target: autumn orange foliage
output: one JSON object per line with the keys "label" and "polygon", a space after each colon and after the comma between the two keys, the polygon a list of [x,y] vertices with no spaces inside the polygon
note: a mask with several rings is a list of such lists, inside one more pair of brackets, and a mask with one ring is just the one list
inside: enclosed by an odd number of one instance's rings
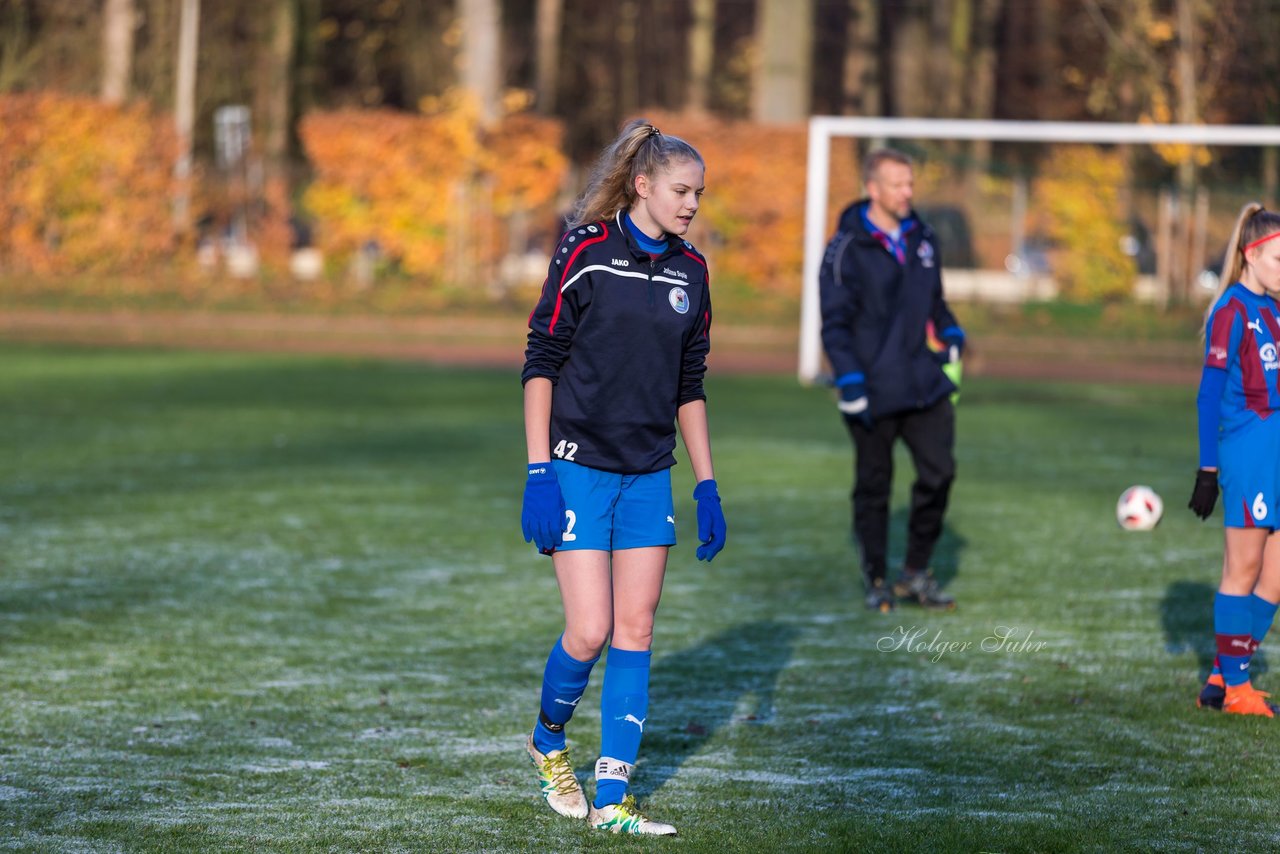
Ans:
{"label": "autumn orange foliage", "polygon": [[[801,289],[808,130],[802,125],[771,126],[742,121],[725,120],[706,115],[676,114],[651,111],[644,113],[661,131],[683,138],[697,148],[707,165],[706,192],[691,239],[709,256],[714,281],[732,282],[754,293],[797,296]],[[830,215],[852,200],[857,192],[856,165],[847,159],[832,158]]]}
{"label": "autumn orange foliage", "polygon": [[[301,122],[300,135],[316,178],[304,195],[304,205],[317,224],[317,241],[330,255],[346,256],[372,241],[407,274],[440,281],[450,253],[465,252],[468,257],[490,263],[505,249],[490,238],[501,230],[471,221],[477,217],[490,221],[551,206],[560,189],[568,165],[561,151],[562,130],[558,122],[526,115],[507,116],[489,130],[482,130],[475,112],[464,99],[454,99],[427,116],[382,110],[321,112],[308,115]],[[485,246],[459,246],[469,240]]]}
{"label": "autumn orange foliage", "polygon": [[52,93],[0,94],[0,269],[47,274],[66,272],[107,272],[134,270],[169,253],[173,245],[170,217],[171,171],[177,144],[171,126],[142,104],[110,107],[88,98]]}

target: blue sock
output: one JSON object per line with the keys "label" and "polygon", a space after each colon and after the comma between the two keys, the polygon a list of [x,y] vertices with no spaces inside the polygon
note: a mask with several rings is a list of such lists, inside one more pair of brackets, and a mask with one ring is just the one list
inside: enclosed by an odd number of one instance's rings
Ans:
{"label": "blue sock", "polygon": [[647,713],[651,651],[623,650],[609,647],[601,703],[601,754],[596,766],[597,789],[594,804],[597,808],[621,802],[626,794],[629,778],[637,757]]}
{"label": "blue sock", "polygon": [[591,671],[599,656],[589,661],[580,661],[572,657],[563,649],[561,636],[550,652],[544,672],[539,717],[533,732],[533,742],[538,751],[544,754],[554,750],[563,750],[566,746],[564,727],[571,717],[588,683]]}
{"label": "blue sock", "polygon": [[1249,681],[1248,669],[1253,647],[1252,625],[1253,617],[1249,596],[1230,595],[1219,592],[1215,595],[1214,608],[1214,623],[1219,662],[1225,683],[1228,687],[1244,684]]}
{"label": "blue sock", "polygon": [[1280,605],[1266,600],[1254,593],[1249,598],[1251,614],[1251,634],[1253,642],[1253,653],[1260,646],[1268,633]]}

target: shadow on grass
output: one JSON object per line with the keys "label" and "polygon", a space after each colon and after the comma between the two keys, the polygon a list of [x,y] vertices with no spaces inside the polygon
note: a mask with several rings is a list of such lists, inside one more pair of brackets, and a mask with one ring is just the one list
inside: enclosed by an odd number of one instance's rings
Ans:
{"label": "shadow on grass", "polygon": [[772,722],[775,714],[773,697],[778,675],[789,663],[797,629],[774,621],[758,621],[735,626],[692,647],[669,654],[654,666],[650,688],[651,708],[658,710],[665,726],[645,735],[641,753],[646,765],[633,787],[640,798],[661,788],[691,756],[701,751],[721,730],[730,725],[760,725]]}
{"label": "shadow on grass", "polygon": [[[1199,677],[1204,679],[1211,670],[1216,652],[1213,609],[1216,587],[1202,582],[1179,581],[1169,585],[1161,602],[1161,622],[1165,637],[1165,650],[1173,656],[1189,652],[1196,654]],[[1268,668],[1264,649],[1259,649],[1254,655],[1250,667],[1251,676],[1267,673]]]}
{"label": "shadow on grass", "polygon": [[[944,588],[950,585],[959,573],[963,552],[969,542],[952,527],[944,522],[943,529],[935,547],[930,567],[940,586]],[[900,571],[905,558],[909,513],[907,508],[901,507],[891,513],[890,524],[889,569],[888,573],[890,581],[894,580]]]}

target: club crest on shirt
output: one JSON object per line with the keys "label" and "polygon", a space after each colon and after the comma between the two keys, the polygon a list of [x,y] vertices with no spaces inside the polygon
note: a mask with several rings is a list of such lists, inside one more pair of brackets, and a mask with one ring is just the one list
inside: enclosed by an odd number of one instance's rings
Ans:
{"label": "club crest on shirt", "polygon": [[933,247],[929,241],[925,240],[918,246],[917,254],[922,264],[926,268],[933,268],[935,261],[935,255]]}
{"label": "club crest on shirt", "polygon": [[687,294],[682,287],[677,286],[672,288],[669,293],[669,302],[671,306],[677,313],[682,315],[687,313],[689,309],[689,299]]}

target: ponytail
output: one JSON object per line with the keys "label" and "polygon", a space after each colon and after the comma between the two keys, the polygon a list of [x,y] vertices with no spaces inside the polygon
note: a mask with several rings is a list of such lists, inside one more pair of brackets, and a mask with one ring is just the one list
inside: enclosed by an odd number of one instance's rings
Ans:
{"label": "ponytail", "polygon": [[1219,283],[1206,311],[1202,334],[1207,336],[1207,328],[1214,308],[1220,298],[1230,286],[1240,280],[1247,262],[1246,251],[1255,241],[1280,231],[1280,214],[1268,211],[1259,202],[1249,202],[1242,208],[1228,242],[1222,265],[1222,272]]}
{"label": "ponytail", "polygon": [[601,154],[592,168],[586,189],[575,204],[570,218],[566,224],[568,228],[575,228],[588,223],[611,218],[620,210],[629,210],[636,200],[635,178],[642,174],[651,176],[681,160],[690,160],[705,165],[697,150],[680,138],[663,134],[646,119],[634,119],[623,128],[619,135]]}

